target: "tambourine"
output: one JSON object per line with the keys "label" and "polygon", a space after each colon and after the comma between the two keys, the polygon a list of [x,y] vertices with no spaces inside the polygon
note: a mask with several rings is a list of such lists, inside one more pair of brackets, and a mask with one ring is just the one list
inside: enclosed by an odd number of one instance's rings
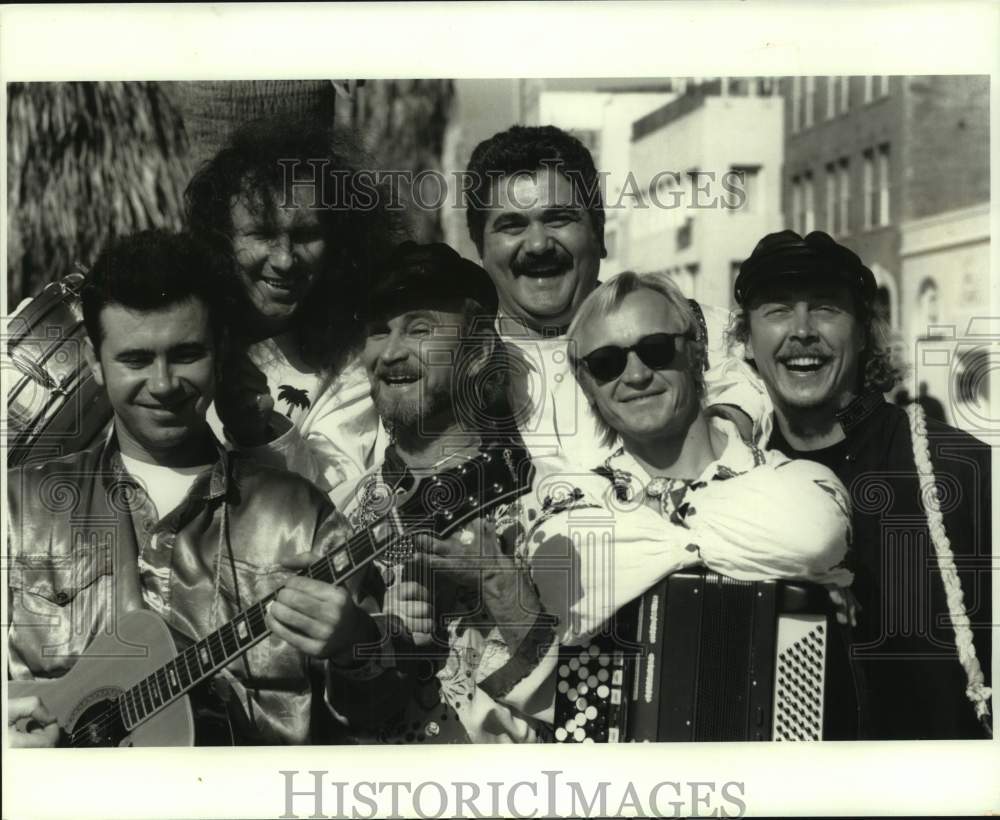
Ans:
{"label": "tambourine", "polygon": [[105,391],[95,380],[84,355],[86,335],[79,296],[86,277],[81,273],[74,273],[48,285],[9,319],[6,335],[6,355],[3,363],[4,387],[8,398],[3,437],[8,450],[8,466],[66,455],[87,448],[105,432],[112,418],[112,411]]}

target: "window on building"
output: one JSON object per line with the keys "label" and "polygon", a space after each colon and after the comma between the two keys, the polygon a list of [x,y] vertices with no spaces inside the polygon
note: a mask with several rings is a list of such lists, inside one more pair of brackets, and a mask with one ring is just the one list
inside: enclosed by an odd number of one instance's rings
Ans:
{"label": "window on building", "polygon": [[813,126],[814,122],[815,107],[816,87],[816,78],[812,76],[805,78],[804,120],[804,128],[809,128]]}
{"label": "window on building", "polygon": [[838,164],[838,176],[839,182],[838,187],[839,205],[839,230],[841,234],[846,234],[850,233],[849,211],[850,193],[850,175],[849,162],[847,158],[841,158]]}
{"label": "window on building", "polygon": [[849,100],[850,80],[849,76],[840,76],[840,82],[839,109],[841,113],[846,113],[849,109]]}
{"label": "window on building", "polygon": [[825,200],[823,229],[833,235],[838,234],[837,219],[838,212],[837,185],[837,168],[835,163],[826,164],[824,187]]}
{"label": "window on building", "polygon": [[890,166],[889,162],[890,148],[888,144],[881,144],[878,149],[877,162],[878,196],[877,224],[881,226],[888,225],[890,221]]}
{"label": "window on building", "polygon": [[806,172],[803,176],[803,197],[804,201],[803,234],[813,231],[815,228],[815,211],[814,188],[813,176],[811,172]]}
{"label": "window on building", "polygon": [[799,233],[803,233],[804,218],[803,207],[803,190],[802,181],[799,176],[794,176],[792,179],[791,200],[791,220],[793,230]]}
{"label": "window on building", "polygon": [[836,117],[837,111],[837,99],[839,82],[841,78],[838,76],[829,76],[826,80],[826,119],[830,120]]}
{"label": "window on building", "polygon": [[729,182],[726,187],[736,190],[738,193],[726,193],[724,198],[734,205],[739,203],[739,207],[730,208],[730,213],[751,213],[760,212],[762,205],[760,201],[763,191],[763,187],[760,181],[761,167],[757,165],[732,165],[730,169]]}
{"label": "window on building", "polygon": [[871,103],[873,99],[874,75],[865,75],[863,78],[863,103]]}
{"label": "window on building", "polygon": [[876,78],[876,85],[875,92],[878,98],[889,96],[889,82],[890,78],[889,75],[878,75]]}
{"label": "window on building", "polygon": [[791,124],[790,129],[793,134],[800,130],[800,115],[802,104],[802,77],[792,77],[791,84]]}
{"label": "window on building", "polygon": [[878,195],[875,183],[875,168],[874,151],[866,150],[863,156],[863,166],[864,228],[867,230],[873,228],[875,215],[878,207]]}

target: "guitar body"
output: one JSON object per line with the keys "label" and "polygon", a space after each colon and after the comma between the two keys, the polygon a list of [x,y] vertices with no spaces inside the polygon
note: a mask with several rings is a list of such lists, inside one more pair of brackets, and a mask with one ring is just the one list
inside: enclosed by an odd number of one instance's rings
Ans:
{"label": "guitar body", "polygon": [[[66,676],[53,680],[9,681],[9,697],[37,696],[56,719],[72,746],[192,746],[195,741],[195,727],[189,697],[181,697],[150,717],[129,733],[119,720],[99,721],[102,732],[80,731],[82,726],[107,710],[110,701],[176,656],[175,643],[167,625],[155,614],[147,610],[137,610],[119,618],[117,635],[103,635],[96,638]],[[147,648],[144,657],[121,657],[121,641]],[[117,707],[111,711],[117,719]]]}

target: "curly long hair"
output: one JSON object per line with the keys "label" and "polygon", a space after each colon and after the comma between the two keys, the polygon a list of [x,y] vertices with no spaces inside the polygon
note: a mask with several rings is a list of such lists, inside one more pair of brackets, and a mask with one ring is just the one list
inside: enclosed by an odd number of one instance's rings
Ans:
{"label": "curly long hair", "polygon": [[405,236],[400,215],[388,210],[389,196],[377,183],[374,167],[352,137],[309,121],[284,118],[255,119],[236,130],[222,149],[198,170],[185,190],[186,220],[191,232],[230,256],[234,273],[239,266],[232,249],[233,228],[231,210],[234,200],[247,195],[260,203],[266,218],[274,213],[284,188],[289,160],[311,165],[310,170],[292,169],[296,177],[322,173],[330,187],[330,196],[324,196],[317,213],[327,246],[326,266],[296,316],[294,329],[303,359],[317,367],[338,371],[360,345],[362,328],[355,316],[363,297],[365,280],[391,247]]}

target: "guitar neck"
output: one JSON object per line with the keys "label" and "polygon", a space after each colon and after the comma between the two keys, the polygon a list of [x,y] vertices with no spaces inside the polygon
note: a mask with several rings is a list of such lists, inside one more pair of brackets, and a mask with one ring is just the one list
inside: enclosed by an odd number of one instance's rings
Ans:
{"label": "guitar neck", "polygon": [[[267,608],[280,592],[279,588],[237,615],[214,632],[184,649],[173,659],[122,693],[118,701],[124,722],[130,730],[241,656],[271,633],[264,620]],[[328,583],[341,584],[379,557],[402,536],[397,531],[378,541],[372,528],[366,528],[341,545],[333,548],[322,557],[297,574]]]}
{"label": "guitar neck", "polygon": [[[410,532],[419,529],[429,529],[439,535],[444,535],[496,505],[524,494],[531,485],[533,472],[529,455],[522,449],[508,445],[496,448],[495,454],[485,453],[457,469],[434,477],[411,498],[391,507],[380,521],[356,534],[343,544],[334,547],[298,575],[329,583],[341,584],[364,568]],[[129,731],[241,656],[270,633],[264,618],[267,608],[279,592],[280,588],[240,613],[214,632],[184,649],[173,659],[120,695],[118,701],[123,722]],[[376,530],[385,530],[384,538],[376,535]]]}

